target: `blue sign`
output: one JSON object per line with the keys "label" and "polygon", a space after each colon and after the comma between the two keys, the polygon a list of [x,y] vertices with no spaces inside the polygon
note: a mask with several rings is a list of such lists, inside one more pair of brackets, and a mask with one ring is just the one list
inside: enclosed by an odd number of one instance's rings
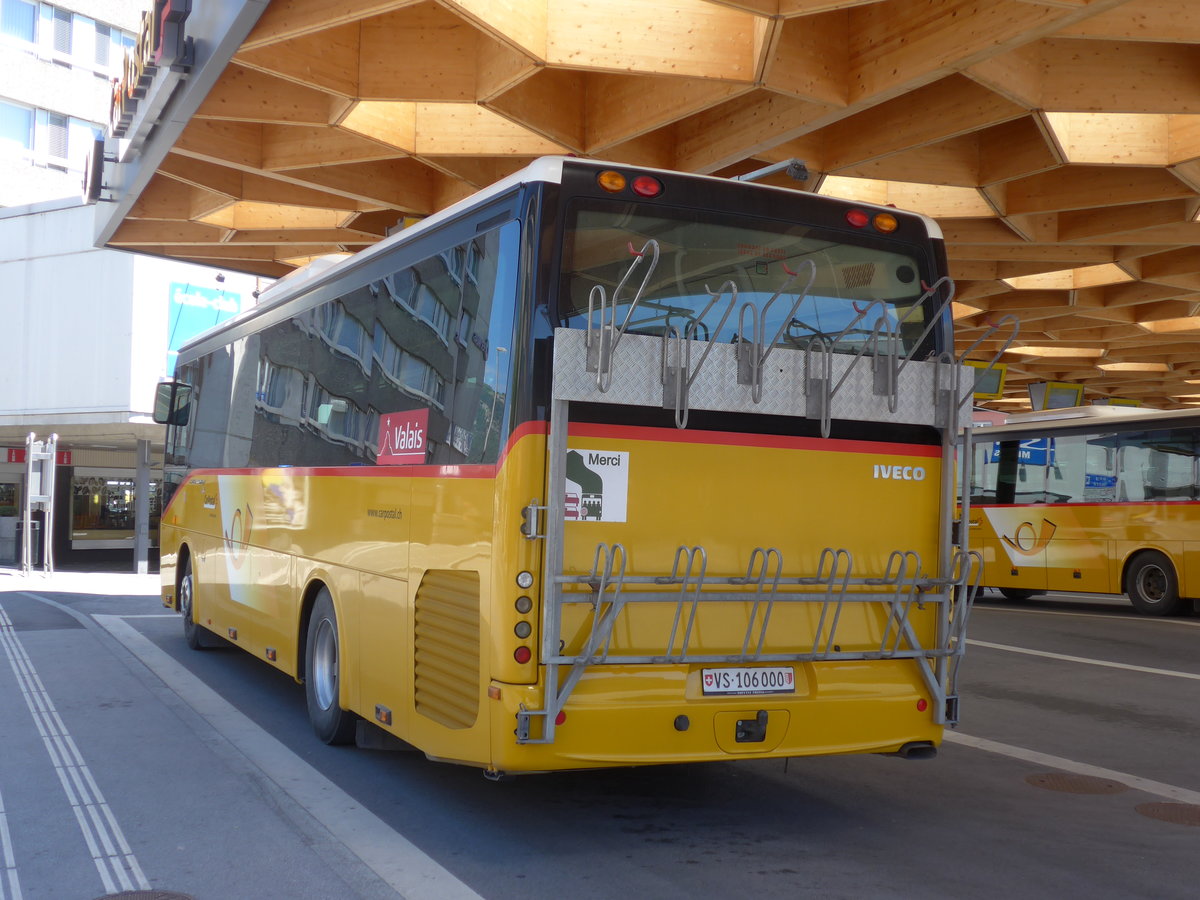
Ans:
{"label": "blue sign", "polygon": [[167,375],[173,375],[179,348],[188,341],[212,327],[238,314],[242,308],[240,293],[219,289],[207,288],[187,283],[171,282],[169,293]]}
{"label": "blue sign", "polygon": [[[1018,463],[1037,466],[1054,465],[1056,452],[1055,439],[1051,438],[1034,438],[1021,440],[1018,452]],[[1000,462],[1000,442],[994,442],[992,448],[990,462]]]}

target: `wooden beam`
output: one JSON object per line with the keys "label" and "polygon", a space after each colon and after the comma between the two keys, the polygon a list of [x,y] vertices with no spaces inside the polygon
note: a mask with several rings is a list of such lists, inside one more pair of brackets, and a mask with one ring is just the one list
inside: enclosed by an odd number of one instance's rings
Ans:
{"label": "wooden beam", "polygon": [[196,118],[240,121],[258,124],[265,123],[326,125],[334,121],[342,105],[322,91],[300,85],[231,63],[196,112]]}
{"label": "wooden beam", "polygon": [[547,32],[552,2],[510,2],[498,3],[493,0],[440,0],[446,7],[472,23],[474,27],[500,42],[541,62],[545,62],[547,58]]}
{"label": "wooden beam", "polygon": [[474,104],[454,104],[418,103],[416,109],[416,128],[415,155],[444,156],[533,156],[566,152],[567,148],[501,116],[490,110]]}
{"label": "wooden beam", "polygon": [[396,146],[366,138],[340,127],[280,125],[264,125],[262,131],[262,168],[277,171],[321,165],[389,159],[400,155]]}
{"label": "wooden beam", "polygon": [[1084,209],[1190,197],[1191,193],[1184,185],[1160,169],[1146,168],[1122,168],[1098,166],[1072,166],[1007,182],[1007,212],[1014,214]]}
{"label": "wooden beam", "polygon": [[271,0],[242,45],[241,51],[253,50],[324,30],[421,3],[426,0],[357,0],[353,3],[339,4],[323,0]]}
{"label": "wooden beam", "polygon": [[1200,44],[1200,8],[1191,3],[1181,3],[1177,0],[1129,0],[1125,4],[1110,11],[1102,12],[1060,30],[1057,36],[1066,37],[1148,42]]}
{"label": "wooden beam", "polygon": [[1200,79],[1195,78],[1197,60],[1196,49],[1190,46],[1132,42],[1058,40],[1047,40],[1044,52],[1055,64],[1047,67],[1043,85],[1042,102],[1046,109],[1067,112],[1161,113],[1200,113]]}
{"label": "wooden beam", "polygon": [[515,156],[497,157],[450,157],[424,156],[421,162],[476,190],[483,188],[519,170],[533,161],[534,157]]}
{"label": "wooden beam", "polygon": [[292,182],[285,182],[269,176],[243,172],[239,199],[247,201],[263,202],[295,206],[336,210],[342,213],[354,212],[373,207],[360,201]]}
{"label": "wooden beam", "polygon": [[996,184],[1052,169],[1061,164],[1063,159],[1047,141],[1045,134],[1034,117],[1028,116],[1008,121],[976,133],[979,150],[979,183],[984,184]]}
{"label": "wooden beam", "polygon": [[577,153],[583,153],[586,145],[585,126],[587,115],[587,74],[575,71],[543,67],[508,90],[483,104],[488,109],[514,123],[519,123],[550,141]]}
{"label": "wooden beam", "polygon": [[229,234],[228,229],[192,222],[165,222],[158,220],[144,220],[128,219],[123,222],[109,241],[107,246],[122,247],[141,244],[175,245],[182,244],[195,244],[200,245],[221,243]]}
{"label": "wooden beam", "polygon": [[234,202],[231,196],[202,189],[160,174],[153,178],[129,211],[129,217],[136,219],[189,220],[195,216],[198,206],[202,209],[206,204],[210,209]]}
{"label": "wooden beam", "polygon": [[1041,107],[1041,99],[1044,62],[1041,42],[1033,42],[1004,53],[996,54],[964,69],[965,74],[983,86],[1020,105],[1033,109]]}
{"label": "wooden beam", "polygon": [[[234,244],[245,247],[249,250],[255,247],[270,247],[278,245],[313,244],[344,244],[348,242],[357,242],[370,241],[381,236],[362,231],[356,228],[344,227],[340,228],[292,228],[275,230],[269,229],[239,229],[224,246]],[[393,225],[398,219],[398,214],[392,211]]]}
{"label": "wooden beam", "polygon": [[359,45],[359,23],[353,22],[309,34],[301,35],[286,41],[255,49],[242,49],[234,57],[234,63],[307,87],[335,93],[347,98],[358,96],[359,90],[358,74],[360,70]]}
{"label": "wooden beam", "polygon": [[169,177],[179,181],[234,198],[240,193],[242,182],[242,172],[225,166],[186,157],[171,151],[158,167],[158,175]]}
{"label": "wooden beam", "polygon": [[608,0],[603,5],[582,3],[577,0],[548,0],[546,63],[571,68],[722,79],[752,83],[758,76],[758,51],[769,22],[765,18],[700,0]]}
{"label": "wooden beam", "polygon": [[930,82],[953,70],[977,65],[991,57],[1008,52],[1103,9],[1114,7],[1125,0],[1093,0],[1092,9],[1064,9],[1004,0],[979,3],[974,0],[893,0],[850,10],[850,28],[854,37],[851,70],[851,102],[874,96],[894,97],[900,89]]}
{"label": "wooden beam", "polygon": [[993,126],[1027,115],[1027,110],[960,75],[955,74],[915,90],[903,97],[883,103],[842,119],[822,129],[821,136],[826,143],[828,164],[832,172],[914,148]]}
{"label": "wooden beam", "polygon": [[755,90],[703,111],[673,126],[676,145],[674,154],[677,166],[688,170],[707,173],[801,135],[810,129],[810,125],[830,113],[830,107],[799,100],[763,90]]}
{"label": "wooden beam", "polygon": [[848,176],[914,182],[925,184],[974,187],[981,182],[980,164],[981,142],[975,134],[968,134],[902,151],[890,156],[842,168],[838,174]]}
{"label": "wooden beam", "polygon": [[[585,147],[589,154],[602,153],[606,148],[686,119],[727,101],[744,95],[753,90],[749,85],[694,79],[598,74],[591,74],[586,77],[586,97]],[[647,97],[654,97],[652,105],[646,102]]]}
{"label": "wooden beam", "polygon": [[778,37],[768,58],[762,83],[765,87],[800,99],[843,107],[849,102],[848,62],[850,47],[849,20],[843,12],[834,12],[785,20],[780,24]]}
{"label": "wooden beam", "polygon": [[1174,224],[1189,221],[1187,202],[1181,199],[1157,202],[1061,212],[1058,216],[1058,239],[1065,242],[1078,241],[1094,242],[1098,239],[1110,239],[1116,235],[1123,235],[1167,224]]}
{"label": "wooden beam", "polygon": [[262,168],[262,125],[242,122],[224,122],[194,118],[188,124],[172,148],[174,154],[242,169],[248,168],[257,170]]}
{"label": "wooden beam", "polygon": [[414,159],[397,159],[385,161],[321,167],[289,171],[288,176],[308,182],[312,186],[328,190],[369,203],[390,207],[401,211],[428,214],[436,210],[432,197],[445,178]]}
{"label": "wooden beam", "polygon": [[477,74],[475,63],[480,35],[476,28],[451,11],[433,3],[419,5],[365,20],[361,25],[359,69],[360,98],[368,100],[391,100],[475,102]]}

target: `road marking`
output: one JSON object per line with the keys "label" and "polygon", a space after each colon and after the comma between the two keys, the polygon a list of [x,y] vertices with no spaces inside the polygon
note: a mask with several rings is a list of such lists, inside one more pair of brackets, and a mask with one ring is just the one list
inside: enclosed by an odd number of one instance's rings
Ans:
{"label": "road marking", "polygon": [[21,900],[22,894],[18,877],[6,815],[3,804],[3,798],[0,794],[0,849],[2,855],[4,870],[9,887],[6,894],[4,881],[0,881],[0,900]]}
{"label": "road marking", "polygon": [[1018,614],[1050,616],[1063,616],[1075,618],[1091,618],[1109,621],[1119,620],[1183,626],[1200,628],[1200,620],[1169,617],[1159,617],[1125,613],[1107,614],[1041,609],[1007,607],[976,603],[972,607],[972,612],[983,611],[1004,612]]}
{"label": "road marking", "polygon": [[1200,674],[1148,667],[1073,656],[1000,644],[968,638],[967,644],[992,649],[1021,654],[1102,667],[1119,669],[1157,675],[1200,681]]}
{"label": "road marking", "polygon": [[55,770],[72,809],[106,891],[111,894],[121,890],[150,890],[150,886],[107,803],[96,784],[82,755],[56,709],[2,605],[0,605],[0,640]]}
{"label": "road marking", "polygon": [[1179,802],[1200,805],[1200,792],[1148,779],[1118,771],[1104,768],[1020,747],[956,732],[945,731],[943,741],[953,743],[1035,764],[1078,774],[1089,775],[1122,783],[1133,789]]}
{"label": "road marking", "polygon": [[264,776],[305,809],[381,879],[408,900],[482,900],[478,894],[358,802],[230,704],[159,647],[117,615],[93,615],[94,620],[118,640],[200,716],[263,772]]}

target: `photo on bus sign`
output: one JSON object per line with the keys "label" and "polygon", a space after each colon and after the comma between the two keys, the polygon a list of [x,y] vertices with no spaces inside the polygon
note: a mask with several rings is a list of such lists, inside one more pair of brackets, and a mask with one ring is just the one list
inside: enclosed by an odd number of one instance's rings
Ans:
{"label": "photo on bus sign", "polygon": [[380,416],[379,449],[376,461],[378,465],[404,465],[423,464],[426,460],[429,409],[424,407],[418,409],[387,414]]}
{"label": "photo on bus sign", "polygon": [[567,521],[625,522],[627,517],[629,453],[625,451],[573,449],[567,451],[566,473],[565,516]]}

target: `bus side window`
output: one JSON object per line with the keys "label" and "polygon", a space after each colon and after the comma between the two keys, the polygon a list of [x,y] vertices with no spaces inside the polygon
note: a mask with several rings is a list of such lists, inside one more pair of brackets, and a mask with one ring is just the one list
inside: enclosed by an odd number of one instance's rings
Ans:
{"label": "bus side window", "polygon": [[1020,446],[1020,442],[1015,440],[996,443],[993,453],[993,459],[997,466],[995,499],[996,503],[1009,504],[1016,502],[1016,497],[1018,478],[1018,461]]}

